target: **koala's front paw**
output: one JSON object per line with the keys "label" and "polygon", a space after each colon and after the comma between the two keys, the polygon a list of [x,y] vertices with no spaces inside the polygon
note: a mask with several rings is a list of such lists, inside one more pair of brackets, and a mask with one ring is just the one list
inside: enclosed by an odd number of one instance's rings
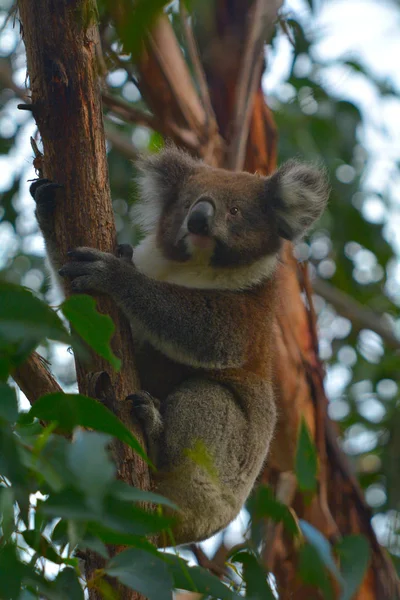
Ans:
{"label": "koala's front paw", "polygon": [[29,190],[36,203],[36,212],[38,219],[51,215],[54,211],[56,204],[56,190],[62,188],[63,186],[57,183],[52,182],[46,178],[41,178],[32,183]]}
{"label": "koala's front paw", "polygon": [[112,292],[114,277],[118,272],[121,260],[109,253],[102,252],[95,249],[85,247],[81,247],[68,252],[68,257],[71,261],[64,265],[59,271],[60,276],[69,278],[71,281],[71,291],[81,293],[103,293],[107,294]]}

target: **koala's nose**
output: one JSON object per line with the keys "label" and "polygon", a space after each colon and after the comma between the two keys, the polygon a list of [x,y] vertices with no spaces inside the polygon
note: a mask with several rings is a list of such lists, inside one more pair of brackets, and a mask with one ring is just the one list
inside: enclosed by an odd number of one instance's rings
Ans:
{"label": "koala's nose", "polygon": [[190,212],[187,224],[188,231],[193,234],[200,235],[210,235],[215,213],[215,206],[211,200],[207,199],[208,200],[201,200],[193,206]]}

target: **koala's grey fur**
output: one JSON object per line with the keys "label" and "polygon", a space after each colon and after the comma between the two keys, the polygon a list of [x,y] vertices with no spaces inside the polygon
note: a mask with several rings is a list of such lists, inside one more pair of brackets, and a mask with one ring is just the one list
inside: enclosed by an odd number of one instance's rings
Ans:
{"label": "koala's grey fur", "polygon": [[[324,174],[309,166],[296,162],[287,163],[270,178],[212,168],[174,148],[167,148],[156,155],[145,158],[139,163],[141,198],[138,209],[146,235],[133,254],[133,262],[89,248],[78,248],[68,255],[70,262],[61,269],[60,275],[70,277],[73,291],[109,294],[129,318],[137,344],[137,362],[143,390],[134,396],[134,408],[144,427],[150,456],[158,468],[157,489],[181,508],[174,531],[175,543],[199,541],[219,531],[235,518],[250,492],[265,459],[273,433],[276,417],[272,386],[272,358],[274,350],[275,271],[282,238],[297,239],[321,215],[327,200],[328,190]],[[36,189],[37,216],[51,254],[55,252],[50,205],[46,191],[48,182]],[[207,234],[193,234],[193,216],[205,206],[212,216],[204,217]]]}

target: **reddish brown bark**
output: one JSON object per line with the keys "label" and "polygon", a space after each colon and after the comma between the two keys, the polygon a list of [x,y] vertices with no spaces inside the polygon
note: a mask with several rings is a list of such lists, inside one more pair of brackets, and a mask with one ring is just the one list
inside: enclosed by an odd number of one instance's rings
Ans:
{"label": "reddish brown bark", "polygon": [[[110,195],[96,52],[98,33],[93,20],[95,16],[92,0],[19,0],[18,4],[27,56],[27,65],[32,96],[33,115],[37,123],[43,144],[42,170],[45,177],[62,184],[64,188],[59,194],[55,218],[55,228],[60,257],[63,262],[67,251],[76,246],[90,246],[106,251],[116,251],[116,233]],[[83,393],[95,393],[99,399],[107,402],[126,425],[132,428],[132,424],[124,398],[138,387],[129,325],[109,299],[98,299],[98,308],[112,317],[116,327],[112,343],[115,354],[122,359],[122,370],[117,374],[102,357],[92,355],[89,365],[76,362],[79,390]],[[127,482],[145,488],[149,487],[148,470],[130,448],[116,443],[115,452],[120,477]],[[86,575],[89,580],[94,570],[102,565],[94,554],[88,553],[86,564]],[[123,599],[137,600],[140,596],[126,589]],[[109,373],[112,386],[107,385],[107,377],[93,377],[93,373]],[[91,589],[91,599],[101,598],[95,589]],[[140,438],[140,431],[134,431]]]}

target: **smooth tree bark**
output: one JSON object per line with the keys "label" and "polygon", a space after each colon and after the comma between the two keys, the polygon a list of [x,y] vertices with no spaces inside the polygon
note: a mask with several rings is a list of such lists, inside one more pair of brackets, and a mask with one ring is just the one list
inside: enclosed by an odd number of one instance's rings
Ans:
{"label": "smooth tree bark", "polygon": [[[261,86],[264,41],[271,31],[281,0],[217,0],[199,3],[193,33],[182,7],[183,30],[188,56],[184,57],[168,18],[160,17],[147,38],[144,50],[135,66],[142,95],[153,114],[151,118],[104,94],[108,107],[127,120],[145,122],[210,164],[268,174],[276,168],[277,134],[272,115],[266,104]],[[298,516],[310,522],[333,542],[350,533],[363,533],[370,542],[371,562],[361,588],[355,597],[359,600],[392,600],[400,597],[399,585],[394,569],[385,552],[378,544],[370,523],[371,515],[345,457],[336,442],[336,432],[327,415],[327,401],[323,387],[323,368],[318,358],[315,316],[312,304],[312,291],[306,268],[300,267],[293,256],[291,244],[284,246],[279,280],[281,304],[275,323],[276,351],[275,376],[280,419],[272,450],[261,480],[273,486],[280,500],[294,507]],[[107,251],[115,250],[115,231],[109,192],[103,127],[95,52],[98,36],[92,17],[92,5],[90,0],[18,0],[27,53],[33,111],[43,142],[44,154],[42,164],[44,175],[64,185],[56,218],[56,231],[62,258],[69,248],[80,245],[94,246]],[[108,402],[123,421],[129,423],[123,399],[137,387],[129,327],[109,301],[102,299],[98,306],[113,317],[117,330],[113,340],[114,350],[123,360],[122,372],[116,374],[98,357],[93,357],[91,365],[76,365],[80,389]],[[266,565],[276,576],[281,599],[311,600],[322,598],[319,592],[304,585],[296,575],[297,551],[280,527],[267,524],[263,556]],[[319,458],[318,490],[311,504],[307,506],[297,488],[293,472],[299,425],[303,415],[314,438]],[[145,488],[149,485],[148,474],[141,461],[119,445],[116,455],[120,478]],[[126,20],[129,3],[116,2],[110,7],[116,28]],[[89,579],[97,563],[90,555],[86,572]],[[226,550],[222,545],[215,558],[215,563],[223,562]],[[125,589],[123,599],[140,598]],[[98,599],[97,591],[92,589],[89,597]],[[104,375],[109,372],[111,383]]]}

